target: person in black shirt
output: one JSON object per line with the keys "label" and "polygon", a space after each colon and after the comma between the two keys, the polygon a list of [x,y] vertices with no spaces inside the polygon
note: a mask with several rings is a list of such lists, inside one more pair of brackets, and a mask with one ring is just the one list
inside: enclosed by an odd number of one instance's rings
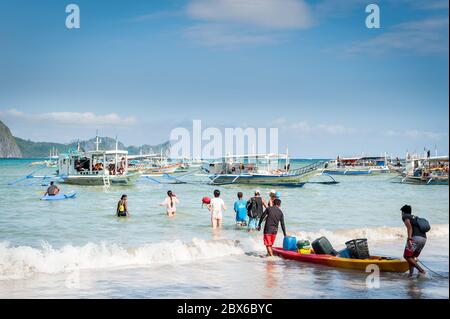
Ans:
{"label": "person in black shirt", "polygon": [[263,213],[265,208],[268,206],[264,199],[261,196],[260,190],[256,190],[253,197],[247,202],[247,209],[249,218],[248,227],[248,232],[251,232],[258,227],[259,219],[260,219]]}
{"label": "person in black shirt", "polygon": [[407,231],[407,241],[404,252],[404,257],[409,264],[409,273],[412,277],[415,267],[421,274],[425,274],[423,268],[418,265],[417,260],[422,250],[425,245],[427,238],[425,233],[421,231],[414,216],[412,214],[412,208],[408,205],[404,205],[401,209],[402,215],[402,219],[406,227]]}
{"label": "person in black shirt", "polygon": [[273,256],[273,252],[272,247],[275,241],[278,230],[279,223],[281,226],[282,230],[285,237],[287,236],[284,221],[284,217],[283,213],[280,208],[281,204],[281,200],[277,198],[273,202],[274,206],[268,207],[264,212],[259,221],[258,231],[260,231],[262,223],[266,217],[264,228],[264,244],[267,250],[268,256]]}

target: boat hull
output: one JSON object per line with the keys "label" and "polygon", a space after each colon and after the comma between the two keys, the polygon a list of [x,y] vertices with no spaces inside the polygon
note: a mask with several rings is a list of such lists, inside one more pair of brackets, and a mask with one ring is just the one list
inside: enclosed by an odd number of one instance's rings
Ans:
{"label": "boat hull", "polygon": [[[94,176],[90,175],[75,175],[73,176],[64,176],[62,181],[66,184],[87,186],[104,186],[103,175],[98,175]],[[110,184],[113,185],[132,185],[141,175],[137,173],[131,173],[124,175],[113,175],[109,176]]]}
{"label": "boat hull", "polygon": [[324,169],[323,172],[330,175],[370,175],[381,174],[390,173],[390,171],[387,167],[386,169],[360,169],[362,170],[354,169]]}
{"label": "boat hull", "polygon": [[308,174],[296,175],[282,174],[284,175],[249,174],[233,175],[230,174],[224,175],[210,175],[209,177],[214,184],[246,184],[269,185],[285,186],[294,185],[303,186],[311,176],[317,174],[317,172],[312,172]]}
{"label": "boat hull", "polygon": [[427,185],[449,185],[449,181],[448,177],[429,177],[411,176],[407,176],[402,179],[402,183],[408,184]]}
{"label": "boat hull", "polygon": [[171,165],[158,167],[153,167],[149,168],[144,166],[144,167],[131,168],[130,170],[134,171],[138,171],[145,175],[155,175],[172,174],[176,172],[178,172],[178,170],[181,166],[181,164],[175,164]]}
{"label": "boat hull", "polygon": [[359,270],[365,271],[369,265],[374,265],[378,266],[379,270],[383,272],[396,272],[401,273],[405,272],[409,269],[409,265],[405,260],[395,259],[384,259],[378,256],[372,256],[371,259],[358,259],[342,258],[329,255],[303,254],[293,251],[288,251],[276,246],[273,250],[275,255],[287,259],[328,266],[336,268]]}

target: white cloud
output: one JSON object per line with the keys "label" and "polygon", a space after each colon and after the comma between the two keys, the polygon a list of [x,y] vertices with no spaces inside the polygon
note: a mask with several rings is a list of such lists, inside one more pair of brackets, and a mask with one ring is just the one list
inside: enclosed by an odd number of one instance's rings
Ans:
{"label": "white cloud", "polygon": [[434,140],[438,140],[445,136],[445,135],[446,134],[429,131],[409,130],[404,133],[404,136],[410,138],[414,139],[423,138]]}
{"label": "white cloud", "polygon": [[280,41],[280,38],[273,34],[267,33],[263,33],[253,30],[245,29],[229,26],[208,23],[206,24],[198,24],[185,29],[184,35],[196,43],[204,46],[215,47],[231,48],[244,45],[259,45],[276,43]]}
{"label": "white cloud", "polygon": [[312,18],[309,7],[303,0],[193,0],[187,7],[187,12],[190,17],[196,19],[215,22],[228,22],[274,29],[294,29],[311,27],[312,22]]}
{"label": "white cloud", "polygon": [[289,125],[289,129],[303,133],[308,133],[312,131],[313,129],[309,123],[305,121],[302,121]]}
{"label": "white cloud", "polygon": [[421,10],[435,10],[448,9],[449,7],[449,1],[447,0],[404,0],[398,1],[400,0],[394,0],[402,3],[402,2],[409,5],[414,9]]}
{"label": "white cloud", "polygon": [[186,15],[197,22],[185,30],[184,35],[188,38],[201,45],[219,47],[230,47],[246,45],[252,45],[271,44],[283,41],[289,31],[307,28],[313,26],[313,21],[309,6],[305,1],[301,0],[193,0],[186,6]]}
{"label": "white cloud", "polygon": [[344,135],[356,133],[356,129],[350,128],[348,128],[342,125],[333,125],[321,124],[317,126],[320,131],[328,132],[329,134],[336,135]]}
{"label": "white cloud", "polygon": [[179,11],[155,11],[157,12],[153,12],[146,14],[140,15],[130,19],[130,21],[139,22],[156,20],[160,19],[171,18],[182,16],[183,12]]}
{"label": "white cloud", "polygon": [[296,134],[318,134],[339,135],[348,135],[353,134],[358,132],[356,129],[343,126],[339,124],[311,124],[306,121],[300,121],[295,123],[289,124],[283,119],[279,119],[278,122],[281,125],[286,129]]}
{"label": "white cloud", "polygon": [[0,111],[2,117],[34,123],[39,122],[45,124],[55,124],[85,127],[87,126],[92,127],[101,127],[114,125],[115,126],[127,126],[134,125],[137,120],[133,117],[122,117],[114,113],[100,115],[90,112],[55,112],[32,114],[34,113],[26,113],[13,109],[7,109],[9,110]]}
{"label": "white cloud", "polygon": [[380,54],[395,51],[402,51],[406,53],[433,54],[437,54],[441,53],[448,54],[448,48],[449,44],[448,39],[448,33],[449,21],[448,17],[436,17],[418,21],[413,21],[396,25],[388,31],[381,30],[379,35],[362,42],[355,43],[347,49],[347,53],[353,54],[364,53]]}
{"label": "white cloud", "polygon": [[417,139],[439,140],[447,136],[447,134],[442,132],[425,131],[414,129],[404,131],[389,130],[383,131],[383,135],[387,137],[401,138],[416,139]]}

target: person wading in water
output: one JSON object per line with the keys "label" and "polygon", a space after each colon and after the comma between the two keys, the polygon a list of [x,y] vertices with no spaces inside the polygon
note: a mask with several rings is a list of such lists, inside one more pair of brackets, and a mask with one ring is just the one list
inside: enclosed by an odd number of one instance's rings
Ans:
{"label": "person wading in water", "polygon": [[123,194],[117,205],[116,215],[119,217],[126,217],[131,216],[131,215],[128,210],[127,199],[127,195]]}
{"label": "person wading in water", "polygon": [[167,192],[167,196],[166,199],[159,205],[167,207],[166,208],[166,212],[169,217],[171,217],[175,215],[176,211],[176,205],[177,203],[178,205],[179,201],[175,194],[170,190]]}

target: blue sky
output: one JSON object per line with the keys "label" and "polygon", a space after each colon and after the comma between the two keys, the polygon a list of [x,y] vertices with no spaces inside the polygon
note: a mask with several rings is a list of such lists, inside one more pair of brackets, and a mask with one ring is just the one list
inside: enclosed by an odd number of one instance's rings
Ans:
{"label": "blue sky", "polygon": [[173,127],[191,127],[193,119],[201,119],[204,127],[279,127],[279,146],[288,145],[292,155],[303,157],[333,157],[337,155],[379,154],[386,152],[398,155],[437,146],[439,153],[448,153],[449,80],[448,47],[448,0],[395,0],[377,2],[381,13],[381,29],[367,29],[365,7],[372,1],[292,0],[216,0],[120,1],[80,0],[71,2],[80,5],[82,28],[69,30],[65,26],[67,1],[0,0],[0,119],[8,125],[16,136],[33,140],[65,142],[92,137],[98,128],[101,135],[117,136],[127,144],[159,143],[167,140]]}

